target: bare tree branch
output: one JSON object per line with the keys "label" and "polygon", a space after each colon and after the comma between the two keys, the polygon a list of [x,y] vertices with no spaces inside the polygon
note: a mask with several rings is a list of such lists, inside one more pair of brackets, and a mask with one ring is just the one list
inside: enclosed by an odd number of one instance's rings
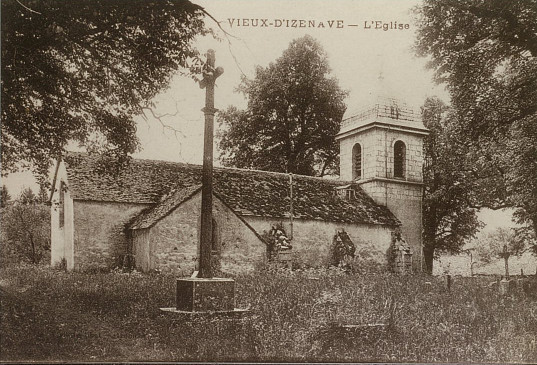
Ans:
{"label": "bare tree branch", "polygon": [[33,13],[41,15],[43,14],[30,8],[21,3],[19,0],[16,0],[17,3],[27,10]]}
{"label": "bare tree branch", "polygon": [[162,119],[162,118],[167,117],[172,117],[177,115],[178,111],[176,108],[176,112],[172,114],[170,113],[166,113],[161,115],[157,115],[153,109],[149,107],[143,107],[142,110],[143,115],[142,115],[147,122],[147,115],[145,112],[146,110],[150,112],[153,118],[157,120],[161,125],[164,130],[169,130],[173,132],[177,140],[177,137],[178,134],[185,138],[186,136],[183,132],[165,123]]}

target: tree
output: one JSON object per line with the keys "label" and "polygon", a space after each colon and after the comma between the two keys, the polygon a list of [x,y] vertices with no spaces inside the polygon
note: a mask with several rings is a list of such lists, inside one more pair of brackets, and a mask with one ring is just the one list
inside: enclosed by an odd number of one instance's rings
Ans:
{"label": "tree", "polygon": [[40,184],[38,194],[36,198],[38,203],[43,204],[48,204],[49,198],[49,191],[46,184]]}
{"label": "tree", "polygon": [[309,35],[292,41],[281,57],[267,67],[257,67],[254,79],[250,80],[244,77],[238,89],[248,100],[247,110],[240,110],[235,107],[230,107],[219,114],[218,119],[223,130],[220,135],[221,160],[225,166],[230,166],[309,175],[322,175],[336,170],[337,166],[338,147],[335,140],[345,108],[343,101],[347,93],[340,89],[337,79],[329,77],[330,70],[326,54],[318,42]]}
{"label": "tree", "polygon": [[425,164],[423,169],[424,187],[423,210],[423,252],[427,273],[433,273],[433,259],[438,252],[460,253],[463,246],[469,238],[473,238],[481,226],[481,222],[477,218],[476,209],[471,207],[467,182],[467,171],[463,163],[466,150],[456,140],[450,139],[450,125],[453,121],[448,107],[440,100],[436,98],[428,98],[422,108],[422,119],[425,127],[429,128],[429,135],[424,138],[424,150]]}
{"label": "tree", "polygon": [[50,209],[42,204],[36,204],[35,196],[29,187],[23,191],[15,202],[3,211],[1,228],[3,241],[2,244],[17,256],[33,264],[37,264],[42,260],[46,253],[50,248]]}
{"label": "tree", "polygon": [[436,70],[436,80],[447,83],[458,126],[453,130],[467,147],[469,153],[465,156],[467,165],[473,167],[472,185],[473,205],[477,207],[489,207],[495,209],[506,207],[516,207],[515,219],[523,228],[518,232],[524,237],[534,237],[537,230],[537,35],[537,2],[533,0],[515,0],[511,1],[495,0],[426,0],[417,10],[419,28],[416,46],[419,55],[431,57],[430,66]]}
{"label": "tree", "polygon": [[37,203],[38,199],[35,194],[31,188],[27,187],[22,190],[17,200],[19,204],[26,205],[32,205]]}
{"label": "tree", "polygon": [[509,280],[509,270],[508,261],[511,256],[519,256],[526,251],[524,243],[516,238],[515,230],[508,228],[498,228],[477,241],[476,248],[480,261],[487,263],[492,262],[494,258],[500,258],[504,260],[505,270],[505,277]]}
{"label": "tree", "polygon": [[172,75],[178,71],[185,73],[199,70],[198,53],[192,46],[194,36],[208,33],[203,22],[204,9],[186,0],[81,0],[74,2],[63,0],[6,0],[1,2],[1,58],[2,90],[1,94],[2,144],[1,158],[3,172],[15,171],[22,164],[45,176],[51,160],[60,156],[69,141],[77,141],[88,149],[98,149],[116,157],[125,157],[137,149],[136,127],[132,117],[152,105],[150,100],[168,84]]}
{"label": "tree", "polygon": [[11,196],[8,191],[7,187],[4,185],[2,185],[1,190],[1,202],[0,200],[1,208],[2,208],[6,207],[9,200],[11,200]]}

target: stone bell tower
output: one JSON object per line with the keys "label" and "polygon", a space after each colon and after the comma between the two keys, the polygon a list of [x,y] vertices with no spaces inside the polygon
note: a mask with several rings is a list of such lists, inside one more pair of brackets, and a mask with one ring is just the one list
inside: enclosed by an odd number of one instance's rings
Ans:
{"label": "stone bell tower", "polygon": [[423,156],[423,138],[429,133],[422,123],[420,116],[403,103],[391,98],[378,97],[373,104],[356,113],[347,114],[342,121],[341,129],[336,138],[340,146],[340,174],[342,180],[355,182],[379,204],[386,206],[402,223],[402,236],[411,247],[413,256],[413,271],[421,271],[423,263],[422,250],[422,204],[423,178],[422,174]]}

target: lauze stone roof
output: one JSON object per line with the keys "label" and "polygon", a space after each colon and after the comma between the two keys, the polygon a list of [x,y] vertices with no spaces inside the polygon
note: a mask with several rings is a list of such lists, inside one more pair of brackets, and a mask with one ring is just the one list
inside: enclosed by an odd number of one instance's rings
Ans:
{"label": "lauze stone roof", "polygon": [[181,204],[192,197],[201,190],[202,184],[197,184],[178,190],[174,190],[168,194],[162,197],[160,202],[149,208],[144,210],[129,223],[127,227],[130,229],[140,229],[149,228],[172,211]]}
{"label": "lauze stone roof", "polygon": [[[132,159],[126,168],[114,174],[102,172],[99,156],[80,153],[70,153],[66,159],[66,163],[69,187],[73,198],[79,200],[137,203],[153,203],[151,219],[157,219],[197,192],[201,183],[202,167],[198,165],[152,160]],[[348,200],[335,195],[335,188],[350,184],[346,182],[297,175],[293,175],[293,204],[294,218],[346,223],[380,224],[393,226],[401,224],[396,217],[385,207],[378,205],[357,185],[352,186],[355,191],[354,199]],[[240,216],[255,216],[277,218],[289,217],[289,174],[229,168],[214,168],[213,182],[214,190],[221,200]]]}

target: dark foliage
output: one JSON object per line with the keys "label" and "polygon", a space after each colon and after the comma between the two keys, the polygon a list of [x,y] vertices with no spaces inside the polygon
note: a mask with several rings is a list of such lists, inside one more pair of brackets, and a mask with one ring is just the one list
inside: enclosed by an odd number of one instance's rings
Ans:
{"label": "dark foliage", "polygon": [[423,227],[424,257],[427,272],[432,273],[434,256],[440,253],[459,253],[468,238],[473,238],[481,226],[477,216],[477,210],[471,204],[471,198],[470,183],[471,175],[464,163],[467,150],[453,135],[451,131],[454,116],[443,102],[435,98],[428,98],[422,108],[422,119],[424,124],[429,130],[429,135],[424,138],[424,150],[425,162],[423,170],[424,188],[423,211]]}
{"label": "dark foliage", "polygon": [[19,262],[24,261],[33,264],[37,264],[47,257],[50,250],[50,208],[42,204],[38,204],[38,199],[30,188],[23,190],[17,200],[3,209],[2,214],[1,237],[2,235],[2,254],[6,257],[14,257]]}
{"label": "dark foliage", "polygon": [[98,149],[112,156],[124,158],[137,149],[136,127],[132,117],[151,105],[150,99],[169,85],[170,76],[179,71],[187,73],[199,69],[198,53],[191,45],[195,35],[206,33],[203,21],[203,9],[187,0],[148,1],[144,0],[29,0],[25,1],[7,0],[1,2],[2,84],[1,100],[2,132],[2,168],[4,173],[28,165],[42,175],[47,171],[51,159],[59,157],[69,141],[77,141],[89,150]]}
{"label": "dark foliage", "polygon": [[11,196],[6,186],[4,185],[2,185],[1,190],[1,195],[0,199],[1,208],[2,208],[6,207],[8,203],[11,199]]}
{"label": "dark foliage", "polygon": [[465,157],[467,165],[473,167],[472,189],[474,206],[494,208],[509,207],[517,208],[515,219],[525,227],[521,237],[533,237],[532,243],[536,245],[535,236],[537,229],[537,32],[537,2],[533,0],[515,0],[511,1],[495,0],[486,1],[480,0],[427,0],[417,9],[419,28],[417,42],[418,54],[431,57],[430,65],[435,69],[438,81],[447,83],[456,117],[457,128],[452,129],[464,143],[469,151]]}
{"label": "dark foliage", "polygon": [[248,98],[247,110],[240,110],[235,107],[230,107],[219,114],[219,121],[222,127],[220,146],[222,153],[221,160],[227,166],[258,169],[270,171],[295,173],[306,175],[323,175],[337,170],[338,147],[335,140],[345,108],[343,101],[346,93],[339,88],[337,80],[329,77],[330,70],[326,54],[317,41],[308,35],[292,41],[281,57],[264,69],[258,66],[254,80],[243,79],[238,89]]}

